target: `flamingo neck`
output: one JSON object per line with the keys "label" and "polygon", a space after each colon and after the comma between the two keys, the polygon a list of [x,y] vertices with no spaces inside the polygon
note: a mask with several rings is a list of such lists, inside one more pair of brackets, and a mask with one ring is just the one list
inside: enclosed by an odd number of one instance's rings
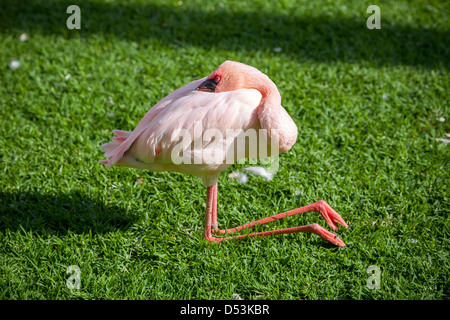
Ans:
{"label": "flamingo neck", "polygon": [[262,97],[260,105],[261,108],[272,107],[276,108],[280,106],[281,106],[281,96],[275,84],[266,76],[257,84],[257,90],[261,91]]}
{"label": "flamingo neck", "polygon": [[262,98],[259,106],[258,107],[258,116],[260,123],[261,129],[266,129],[271,142],[276,142],[280,153],[284,152],[289,150],[295,142],[297,138],[297,127],[289,115],[281,104],[281,96],[275,84],[267,77],[259,85],[257,89],[261,92]]}

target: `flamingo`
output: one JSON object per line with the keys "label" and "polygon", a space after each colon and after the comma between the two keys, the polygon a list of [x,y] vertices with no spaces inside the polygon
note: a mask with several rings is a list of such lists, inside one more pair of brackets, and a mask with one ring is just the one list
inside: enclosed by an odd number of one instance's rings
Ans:
{"label": "flamingo", "polygon": [[[345,243],[334,234],[315,223],[303,226],[250,233],[234,236],[232,233],[293,215],[314,211],[320,213],[330,227],[336,232],[338,225],[348,227],[342,217],[323,200],[233,228],[219,230],[217,220],[217,205],[218,179],[221,173],[242,157],[249,157],[251,146],[250,138],[231,158],[232,161],[225,161],[230,151],[236,151],[236,141],[249,131],[267,132],[267,138],[257,140],[258,147],[270,147],[267,157],[289,151],[296,141],[298,130],[294,122],[281,104],[281,96],[276,85],[269,77],[254,67],[234,61],[225,61],[208,76],[190,83],[176,90],[161,100],[148,111],[133,131],[113,130],[115,136],[112,141],[101,146],[106,160],[98,161],[109,168],[116,165],[159,172],[164,171],[171,171],[193,175],[201,179],[207,190],[204,226],[204,238],[210,241],[220,242],[225,240],[303,232],[313,233],[338,246],[345,247]],[[214,161],[206,161],[205,154],[211,154]],[[205,134],[209,130],[213,130],[215,134]],[[226,136],[227,131],[233,132]]]}

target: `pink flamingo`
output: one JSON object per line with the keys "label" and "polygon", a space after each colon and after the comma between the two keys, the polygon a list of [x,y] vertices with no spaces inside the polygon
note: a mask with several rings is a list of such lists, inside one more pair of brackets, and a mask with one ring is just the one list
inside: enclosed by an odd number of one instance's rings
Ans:
{"label": "pink flamingo", "polygon": [[[290,150],[297,138],[297,127],[289,115],[281,105],[281,96],[275,84],[264,74],[255,68],[238,62],[225,61],[209,76],[192,82],[178,89],[164,98],[150,109],[132,132],[117,130],[112,131],[116,136],[112,141],[101,146],[106,160],[99,161],[109,167],[116,165],[158,171],[172,171],[191,174],[200,178],[207,189],[206,211],[204,226],[204,236],[207,240],[220,242],[224,240],[302,232],[313,233],[334,244],[342,247],[346,244],[335,235],[317,224],[232,236],[217,237],[214,235],[225,235],[293,215],[313,211],[320,213],[331,228],[336,231],[339,224],[348,227],[340,215],[322,200],[306,206],[278,214],[234,228],[223,230],[218,228],[217,219],[217,182],[220,174],[235,162],[224,161],[227,153],[236,141],[236,134],[224,137],[225,130],[234,129],[238,132],[267,130],[269,138],[263,142],[258,139],[258,144],[277,145],[275,154]],[[207,151],[221,161],[202,161],[201,156]],[[216,138],[206,138],[203,134],[209,129],[219,130],[219,135],[212,135]],[[173,160],[177,152],[190,161]],[[248,142],[244,152],[248,157]],[[195,126],[200,127],[200,131],[196,132]],[[234,156],[233,160],[238,160],[238,156]]]}

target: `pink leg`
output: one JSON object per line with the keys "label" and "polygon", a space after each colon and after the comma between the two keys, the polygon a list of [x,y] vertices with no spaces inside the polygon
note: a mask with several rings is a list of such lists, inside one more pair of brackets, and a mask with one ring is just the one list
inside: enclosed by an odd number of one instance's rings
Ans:
{"label": "pink leg", "polygon": [[204,233],[204,238],[208,239],[209,241],[214,240],[219,241],[223,240],[220,238],[216,238],[212,237],[211,232],[212,226],[212,220],[215,219],[216,221],[216,215],[213,219],[214,203],[214,199],[217,199],[214,195],[216,188],[217,184],[215,185],[207,188],[206,212],[205,214]]}
{"label": "pink leg", "polygon": [[219,228],[218,230],[217,213],[217,200],[218,188],[218,184],[216,183],[213,187],[213,198],[211,214],[211,222],[212,232],[218,232]]}
{"label": "pink leg", "polygon": [[323,200],[317,202],[303,207],[275,215],[246,224],[238,227],[225,230],[219,230],[216,226],[212,226],[212,219],[216,225],[217,223],[217,185],[207,188],[207,202],[205,220],[204,234],[205,238],[211,241],[213,240],[219,242],[223,240],[238,239],[242,239],[246,237],[263,236],[267,236],[290,233],[303,232],[308,232],[316,234],[322,238],[336,245],[344,247],[345,243],[335,235],[325,229],[318,224],[275,230],[259,232],[232,237],[218,238],[211,235],[212,231],[222,234],[232,233],[244,229],[253,227],[256,225],[264,224],[273,221],[289,216],[310,211],[315,211],[320,213],[333,230],[337,230],[337,224],[341,224],[345,227],[348,227],[344,220]]}

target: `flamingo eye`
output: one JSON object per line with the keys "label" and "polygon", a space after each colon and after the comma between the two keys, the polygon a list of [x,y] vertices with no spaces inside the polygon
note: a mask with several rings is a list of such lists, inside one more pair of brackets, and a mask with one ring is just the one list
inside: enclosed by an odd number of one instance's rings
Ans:
{"label": "flamingo eye", "polygon": [[217,75],[213,78],[213,80],[216,84],[217,83],[221,80],[221,76]]}

